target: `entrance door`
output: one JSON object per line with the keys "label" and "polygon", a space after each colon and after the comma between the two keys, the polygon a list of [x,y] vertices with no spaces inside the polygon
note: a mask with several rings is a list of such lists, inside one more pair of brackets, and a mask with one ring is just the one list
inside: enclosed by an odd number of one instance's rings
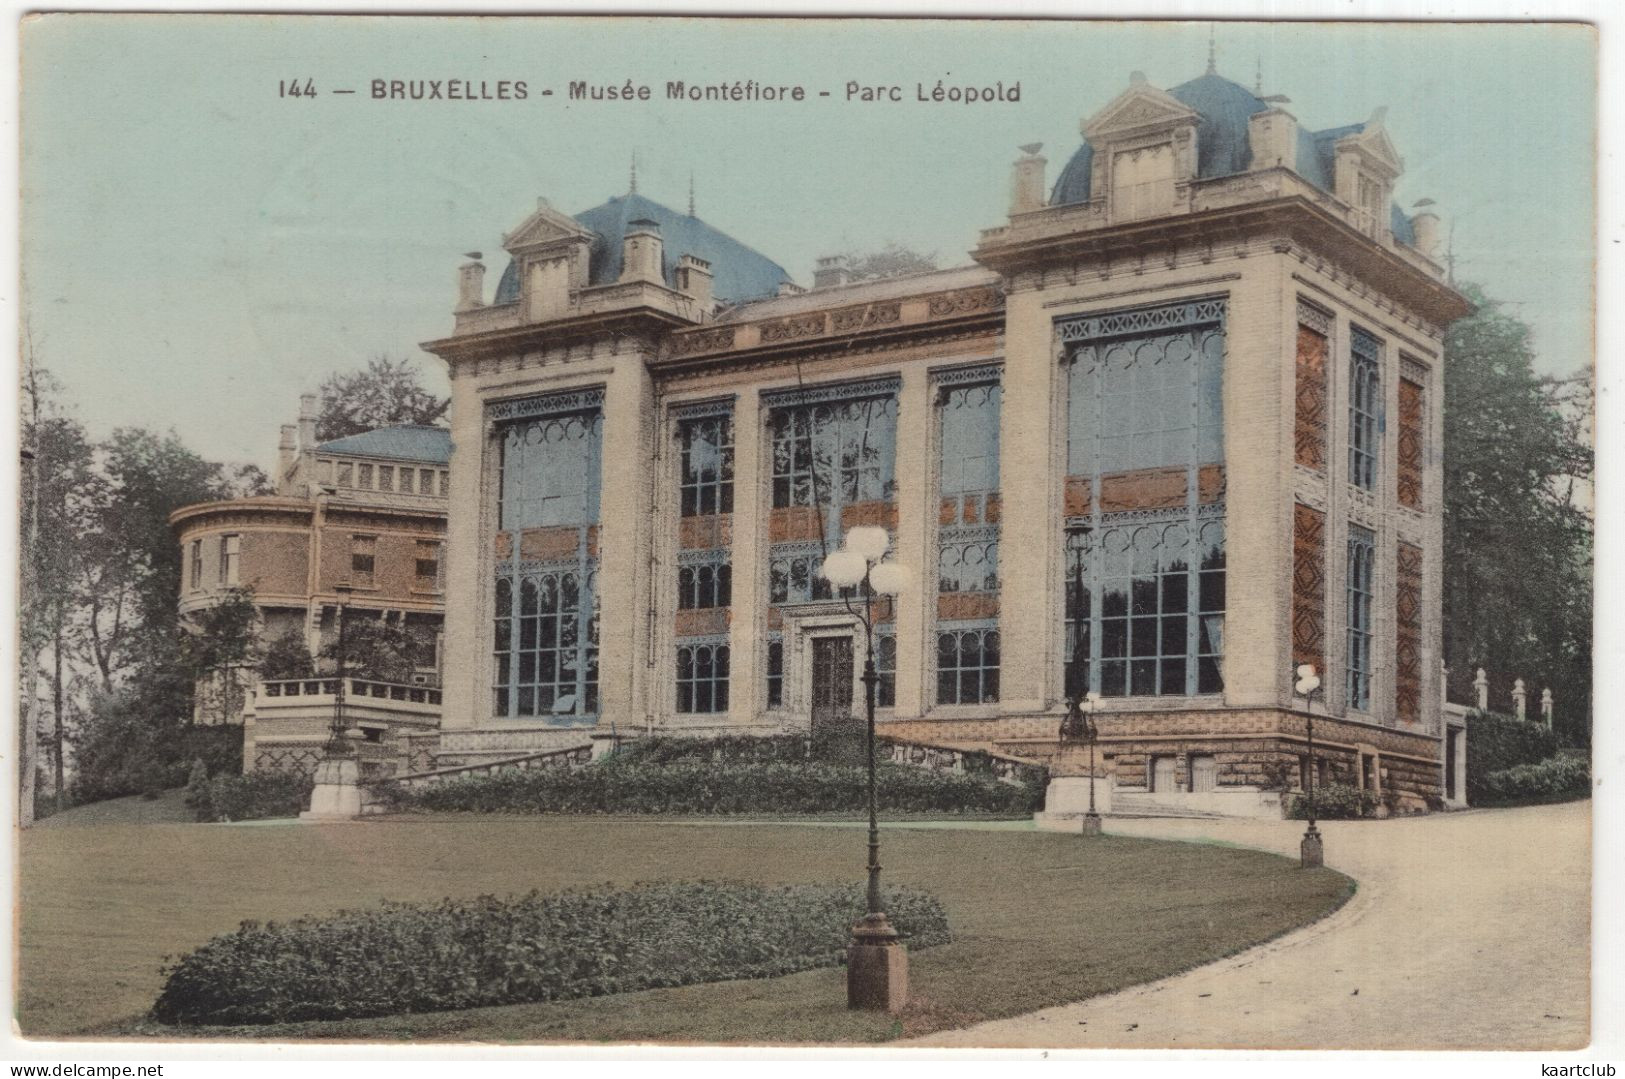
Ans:
{"label": "entrance door", "polygon": [[853,703],[853,642],[849,636],[813,638],[811,710],[811,719],[814,727],[831,723],[838,723],[851,716]]}
{"label": "entrance door", "polygon": [[1190,760],[1191,770],[1191,791],[1197,793],[1215,791],[1217,784],[1217,770],[1216,757],[1209,755],[1193,755]]}
{"label": "entrance door", "polygon": [[1156,792],[1173,792],[1177,790],[1177,762],[1173,756],[1155,756],[1153,760],[1151,791]]}

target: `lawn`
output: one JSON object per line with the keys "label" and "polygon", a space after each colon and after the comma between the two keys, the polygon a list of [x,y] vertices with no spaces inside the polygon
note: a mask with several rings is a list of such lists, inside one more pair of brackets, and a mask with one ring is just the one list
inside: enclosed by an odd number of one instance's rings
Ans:
{"label": "lawn", "polygon": [[[334,1022],[184,1032],[283,1039],[496,1041],[871,1042],[1025,1012],[1159,978],[1257,944],[1327,914],[1349,896],[1353,882],[1332,870],[1303,871],[1285,859],[1251,850],[1112,837],[1098,841],[1000,826],[934,828],[898,825],[883,832],[883,861],[888,879],[933,891],[946,906],[955,941],[911,956],[913,1004],[900,1020],[844,1009],[844,971],[833,967],[769,980],[716,983],[554,1003]],[[321,826],[280,822],[238,826],[158,824],[38,829],[23,834],[19,1023],[25,1036],[176,1036],[140,1020],[161,988],[160,963],[248,920],[282,919],[391,900],[421,900],[674,879],[731,878],[773,883],[862,879],[862,830],[844,827],[638,818],[399,818]]]}

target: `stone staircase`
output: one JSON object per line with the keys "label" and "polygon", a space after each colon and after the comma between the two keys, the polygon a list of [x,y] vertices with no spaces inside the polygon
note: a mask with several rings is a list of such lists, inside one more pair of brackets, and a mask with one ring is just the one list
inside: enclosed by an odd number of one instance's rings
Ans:
{"label": "stone staircase", "polygon": [[1149,794],[1115,790],[1113,794],[1109,816],[1115,818],[1175,818],[1220,820],[1231,819],[1224,814],[1200,808],[1184,806],[1177,803],[1155,798]]}

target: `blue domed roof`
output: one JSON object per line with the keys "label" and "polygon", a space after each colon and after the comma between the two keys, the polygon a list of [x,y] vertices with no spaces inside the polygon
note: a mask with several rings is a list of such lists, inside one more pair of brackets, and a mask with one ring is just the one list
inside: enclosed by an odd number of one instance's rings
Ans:
{"label": "blue domed roof", "polygon": [[[1246,88],[1212,72],[1170,89],[1167,93],[1200,115],[1197,126],[1198,178],[1222,177],[1247,171],[1251,165],[1249,117],[1272,107]],[[1312,184],[1330,193],[1333,189],[1335,143],[1344,137],[1365,130],[1363,122],[1315,132],[1299,128],[1296,171]],[[1052,189],[1050,204],[1059,205],[1089,201],[1093,150],[1086,140],[1064,167]],[[1394,237],[1404,243],[1415,243],[1409,218],[1395,205],[1391,213]]]}
{"label": "blue domed roof", "polygon": [[[660,227],[663,249],[663,275],[668,286],[675,287],[675,268],[682,255],[693,255],[710,263],[714,276],[713,295],[722,302],[731,304],[777,295],[780,284],[792,279],[780,265],[694,216],[676,211],[634,192],[614,199],[576,215],[575,220],[595,234],[589,250],[589,286],[612,284],[619,279],[622,267],[624,236],[632,222],[650,220]],[[511,260],[499,283],[493,303],[512,303],[519,298],[518,268]]]}

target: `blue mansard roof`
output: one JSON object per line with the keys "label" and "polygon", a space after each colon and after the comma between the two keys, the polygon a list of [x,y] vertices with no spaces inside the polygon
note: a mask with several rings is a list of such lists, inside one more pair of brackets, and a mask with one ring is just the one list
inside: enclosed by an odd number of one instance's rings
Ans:
{"label": "blue mansard roof", "polygon": [[449,463],[451,452],[450,432],[444,428],[425,425],[403,425],[376,429],[321,443],[316,447],[316,453],[375,458],[394,459],[443,465]]}
{"label": "blue mansard roof", "polygon": [[[777,295],[780,284],[792,279],[780,265],[694,216],[677,212],[634,192],[614,199],[576,215],[575,220],[595,234],[590,248],[589,285],[613,284],[621,274],[624,236],[631,221],[652,220],[660,227],[664,256],[663,274],[668,285],[675,287],[675,268],[682,255],[693,255],[710,263],[714,276],[713,294],[718,300],[730,304]],[[518,268],[511,260],[499,283],[493,302],[499,304],[514,302],[519,298]]]}
{"label": "blue mansard roof", "polygon": [[[1197,126],[1198,178],[1222,177],[1247,171],[1251,164],[1249,122],[1251,115],[1268,110],[1272,106],[1232,80],[1210,73],[1170,89],[1168,93],[1201,116]],[[1362,122],[1315,132],[1299,128],[1296,171],[1312,184],[1330,193],[1333,189],[1335,145],[1339,139],[1365,130]],[[1057,205],[1089,201],[1093,150],[1086,140],[1066,164],[1053,187],[1050,202]],[[1393,234],[1400,242],[1415,243],[1409,220],[1396,205],[1391,212]]]}

